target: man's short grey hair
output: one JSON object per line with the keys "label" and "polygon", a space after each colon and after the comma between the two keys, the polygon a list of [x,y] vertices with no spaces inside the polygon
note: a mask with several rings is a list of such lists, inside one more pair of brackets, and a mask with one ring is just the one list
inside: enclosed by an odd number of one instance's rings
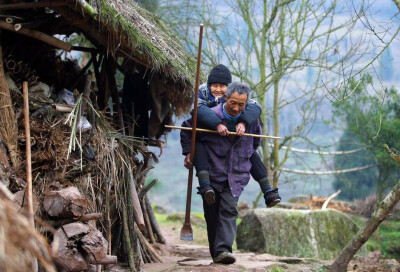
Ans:
{"label": "man's short grey hair", "polygon": [[251,92],[249,85],[245,83],[241,82],[233,82],[228,85],[228,88],[226,94],[227,98],[229,99],[233,92],[236,92],[240,94],[247,94],[247,100],[250,98]]}

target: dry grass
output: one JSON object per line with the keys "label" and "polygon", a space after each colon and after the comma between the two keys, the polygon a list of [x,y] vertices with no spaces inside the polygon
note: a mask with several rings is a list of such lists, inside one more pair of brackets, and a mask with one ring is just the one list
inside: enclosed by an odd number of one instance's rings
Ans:
{"label": "dry grass", "polygon": [[15,114],[11,97],[10,90],[9,90],[4,72],[4,68],[2,60],[3,58],[2,50],[2,46],[0,44],[0,108],[0,138],[4,141],[8,148],[12,162],[15,167],[18,167],[19,161],[17,151],[17,138],[18,130]]}
{"label": "dry grass", "polygon": [[35,257],[46,271],[55,271],[52,261],[50,249],[44,237],[41,236],[29,223],[28,219],[17,211],[15,207],[9,201],[13,196],[4,185],[0,184],[0,271],[32,271],[32,261]]}

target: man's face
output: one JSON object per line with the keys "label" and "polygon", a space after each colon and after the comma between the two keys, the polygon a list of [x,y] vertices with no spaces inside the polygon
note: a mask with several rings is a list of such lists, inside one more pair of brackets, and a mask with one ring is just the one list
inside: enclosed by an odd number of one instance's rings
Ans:
{"label": "man's face", "polygon": [[225,107],[226,112],[231,116],[236,116],[242,112],[245,108],[247,101],[248,94],[239,94],[239,93],[235,91],[231,94],[230,98],[228,98],[225,96],[226,101],[227,100]]}
{"label": "man's face", "polygon": [[218,98],[218,99],[222,97],[226,94],[227,90],[227,85],[220,83],[214,83],[210,85],[211,92],[214,97]]}

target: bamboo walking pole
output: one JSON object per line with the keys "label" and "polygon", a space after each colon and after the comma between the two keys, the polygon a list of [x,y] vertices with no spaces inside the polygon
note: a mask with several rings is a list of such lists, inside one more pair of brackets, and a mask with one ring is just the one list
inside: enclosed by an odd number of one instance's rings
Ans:
{"label": "bamboo walking pole", "polygon": [[[203,24],[200,24],[199,44],[198,49],[197,66],[195,88],[194,109],[193,113],[192,138],[191,143],[191,147],[190,160],[193,162],[195,147],[196,130],[197,122],[197,106],[198,102],[199,82],[200,70],[201,56],[202,42],[203,28]],[[193,241],[193,232],[190,221],[191,199],[192,191],[193,167],[189,169],[188,180],[187,198],[186,205],[185,220],[182,228],[180,234],[180,240]]]}
{"label": "bamboo walking pole", "polygon": [[[241,136],[252,137],[260,138],[277,139],[281,139],[281,137],[272,136],[266,135],[261,135],[255,134],[245,133]],[[165,125],[166,128],[175,129],[188,130],[192,131],[192,128],[188,127],[174,126],[169,125]],[[205,132],[218,134],[218,131],[206,129],[198,128],[196,128],[196,131],[201,132]],[[237,133],[235,132],[230,132],[230,135],[237,135]]]}

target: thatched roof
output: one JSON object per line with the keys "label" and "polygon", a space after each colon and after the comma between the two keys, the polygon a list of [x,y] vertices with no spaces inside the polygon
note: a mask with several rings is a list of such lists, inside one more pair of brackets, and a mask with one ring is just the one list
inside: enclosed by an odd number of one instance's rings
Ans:
{"label": "thatched roof", "polygon": [[[99,43],[106,46],[111,53],[118,53],[144,65],[155,72],[159,72],[165,77],[171,79],[176,85],[176,97],[180,97],[180,100],[174,101],[175,106],[182,109],[177,111],[187,110],[192,100],[193,84],[196,66],[195,59],[189,55],[183,47],[174,37],[172,33],[161,20],[149,12],[142,8],[132,0],[91,0],[86,2],[98,13],[91,16],[79,3],[79,1],[71,0],[72,4],[67,7],[54,8],[62,14],[66,12],[73,12],[76,16],[68,16],[71,14],[66,14],[65,19],[81,28],[85,35],[89,35]],[[77,20],[85,18],[85,22],[76,24]]]}
{"label": "thatched roof", "polygon": [[[18,3],[24,9],[32,9],[36,7],[47,7],[62,16],[54,20],[44,28],[43,24],[40,30],[52,34],[64,34],[68,35],[74,32],[82,33],[99,49],[106,48],[108,54],[124,57],[142,65],[151,71],[161,74],[163,78],[167,80],[174,90],[174,95],[182,101],[170,101],[182,111],[188,110],[192,101],[196,64],[195,60],[176,39],[173,34],[159,18],[142,8],[132,0],[89,0],[85,1],[75,0],[56,1],[40,0],[35,3],[22,2]],[[36,9],[31,12],[37,12],[41,9]],[[88,8],[84,6],[89,4]]]}

